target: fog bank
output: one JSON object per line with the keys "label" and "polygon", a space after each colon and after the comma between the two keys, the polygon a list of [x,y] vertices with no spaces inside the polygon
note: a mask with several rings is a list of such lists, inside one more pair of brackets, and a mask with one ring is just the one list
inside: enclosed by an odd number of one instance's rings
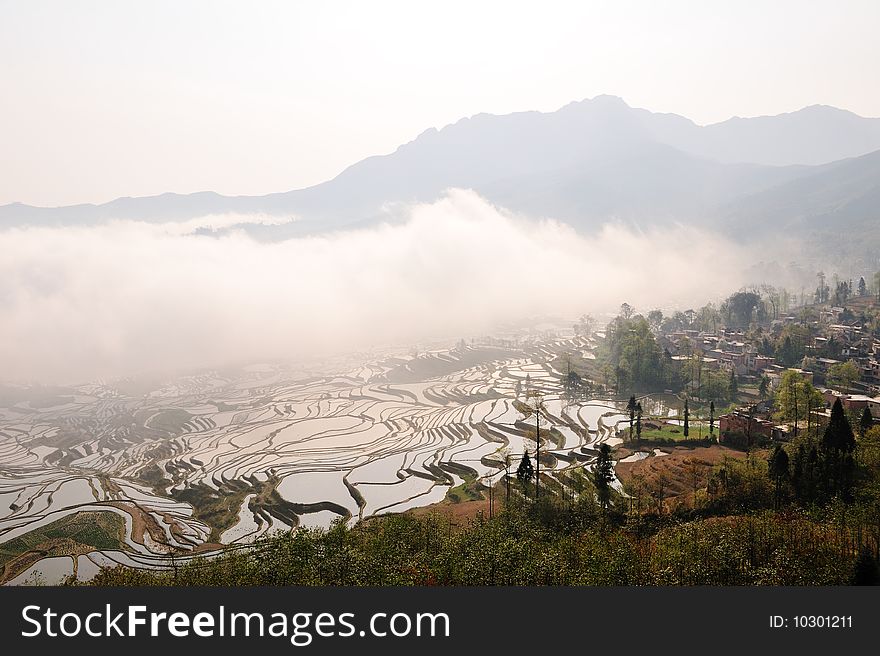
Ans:
{"label": "fog bank", "polygon": [[499,323],[541,314],[567,316],[608,311],[626,301],[640,309],[701,305],[742,285],[743,253],[723,239],[684,226],[641,232],[609,224],[593,235],[580,235],[563,223],[515,216],[467,191],[453,190],[438,203],[411,206],[405,223],[274,243],[259,243],[236,230],[215,238],[192,232],[197,225],[229,226],[263,217],[208,217],[182,229],[179,223],[159,225],[126,221],[85,228],[35,228],[0,230],[0,308],[0,380],[72,382],[158,370],[221,365],[230,362],[337,352],[388,343],[405,345],[426,339],[467,337],[490,330]]}

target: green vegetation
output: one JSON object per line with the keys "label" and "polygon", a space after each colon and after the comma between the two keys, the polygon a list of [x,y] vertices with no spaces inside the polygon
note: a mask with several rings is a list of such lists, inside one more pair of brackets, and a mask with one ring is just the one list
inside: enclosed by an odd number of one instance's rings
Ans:
{"label": "green vegetation", "polygon": [[535,475],[534,467],[531,462],[531,459],[527,451],[524,452],[521,460],[516,472],[516,476],[521,484],[526,485],[531,482]]}
{"label": "green vegetation", "polygon": [[254,479],[225,481],[216,490],[203,484],[172,491],[173,498],[191,504],[194,509],[194,516],[209,525],[212,529],[208,541],[219,542],[220,535],[238,521],[238,513],[245,498],[251,494],[255,495],[249,506],[256,511],[270,515],[291,526],[298,525],[298,513],[328,510],[347,518],[350,513],[343,507],[331,502],[322,502],[310,504],[293,503],[286,500],[278,493],[276,488],[281,479],[271,474],[265,482]]}
{"label": "green vegetation", "polygon": [[609,326],[607,338],[601,346],[599,356],[606,365],[610,367],[614,378],[613,386],[619,393],[625,390],[638,391],[654,391],[661,390],[672,385],[677,386],[676,370],[672,363],[661,351],[646,319],[640,316],[628,318],[622,313]]}
{"label": "green vegetation", "polygon": [[327,531],[315,529],[264,537],[250,550],[231,550],[216,559],[195,561],[172,572],[160,573],[120,568],[103,571],[94,581],[94,585],[641,585],[834,585],[850,583],[860,567],[867,569],[833,523],[800,513],[780,514],[764,511],[733,517],[656,517],[630,522],[621,513],[604,515],[594,502],[584,499],[568,506],[548,498],[537,504],[518,504],[488,520],[481,515],[463,527],[454,528],[449,519],[436,514],[425,517],[397,515],[378,518],[350,529],[340,523]]}
{"label": "green vegetation", "polygon": [[[691,424],[688,437],[683,434],[683,427],[666,424],[659,425],[655,424],[647,425],[638,441],[645,442],[671,443],[688,441],[692,441],[699,438],[694,433],[695,422],[690,422]],[[708,425],[703,428],[703,438],[708,438]]]}
{"label": "green vegetation", "polygon": [[821,394],[795,370],[787,370],[782,374],[780,383],[775,396],[775,403],[778,410],[777,417],[781,420],[793,423],[796,433],[799,426],[806,425],[807,429],[811,428],[813,411],[824,408],[825,402]]}
{"label": "green vegetation", "polygon": [[806,347],[812,337],[810,331],[807,327],[796,324],[791,324],[784,327],[776,342],[773,354],[779,362],[785,366],[795,366],[800,363],[806,352]]}
{"label": "green vegetation", "polygon": [[446,497],[454,503],[459,503],[463,501],[470,501],[483,499],[482,489],[486,489],[480,483],[476,481],[476,475],[471,471],[463,475],[464,481],[459,485],[448,490]]}
{"label": "green vegetation", "polygon": [[[694,476],[693,505],[668,505],[664,500],[669,488],[658,478],[659,490],[638,486],[627,499],[610,488],[610,454],[606,446],[592,472],[566,472],[559,483],[548,484],[538,502],[528,496],[530,462],[524,457],[515,494],[494,517],[477,516],[461,527],[444,514],[394,515],[374,518],[350,528],[340,521],[329,530],[301,530],[263,537],[252,548],[230,548],[218,557],[196,560],[168,573],[117,568],[101,572],[93,583],[100,585],[759,585],[832,585],[879,582],[877,561],[880,544],[880,427],[873,427],[857,440],[839,403],[821,437],[805,431],[792,442],[763,452],[752,451],[745,460],[726,458],[710,472],[701,491]],[[657,503],[640,503],[646,491]]]}
{"label": "green vegetation", "polygon": [[761,301],[760,295],[753,291],[740,291],[733,294],[722,304],[721,312],[725,319],[726,326],[730,328],[747,328],[754,319],[760,320],[764,319],[765,308]]}
{"label": "green vegetation", "polygon": [[5,582],[27,569],[33,562],[43,557],[82,554],[97,549],[115,550],[124,548],[125,520],[114,512],[84,512],[72,514],[5,542],[0,545],[0,582]]}
{"label": "green vegetation", "polygon": [[613,463],[610,448],[606,442],[600,446],[599,453],[594,471],[593,481],[602,510],[607,511],[610,504],[612,490],[611,485],[614,479]]}
{"label": "green vegetation", "polygon": [[827,379],[829,384],[841,390],[848,391],[852,388],[854,382],[859,380],[860,376],[859,366],[853,360],[835,364],[830,367],[827,374]]}

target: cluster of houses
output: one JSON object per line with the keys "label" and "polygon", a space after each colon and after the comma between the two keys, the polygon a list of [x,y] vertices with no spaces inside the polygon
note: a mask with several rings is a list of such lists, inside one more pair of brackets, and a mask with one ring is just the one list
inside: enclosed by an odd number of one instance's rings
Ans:
{"label": "cluster of houses", "polygon": [[[811,340],[805,347],[805,356],[799,366],[786,367],[770,355],[760,353],[760,344],[751,343],[745,332],[722,330],[710,333],[693,330],[682,330],[661,336],[660,340],[675,360],[684,361],[700,355],[705,368],[732,371],[740,381],[754,383],[766,376],[771,391],[777,388],[784,372],[793,369],[820,391],[825,399],[825,408],[815,408],[809,420],[820,422],[828,415],[835,400],[840,399],[845,410],[860,412],[867,407],[875,418],[880,418],[880,340],[858,319],[841,307],[831,307],[820,311],[819,319],[810,325]],[[771,405],[765,401],[719,416],[719,433],[722,440],[733,434],[746,435],[750,438],[785,439],[792,434],[794,426],[773,421]],[[859,375],[850,389],[840,390],[829,387],[829,373],[834,366],[846,362],[855,362]],[[800,322],[794,315],[772,321],[764,335],[772,340],[780,336],[786,325]]]}
{"label": "cluster of houses", "polygon": [[721,331],[715,335],[694,330],[683,330],[664,336],[664,341],[670,351],[675,353],[672,360],[683,361],[688,360],[695,354],[701,354],[704,367],[719,369],[733,370],[738,377],[747,377],[759,374],[775,364],[775,358],[759,354],[755,346],[746,342],[742,331]]}

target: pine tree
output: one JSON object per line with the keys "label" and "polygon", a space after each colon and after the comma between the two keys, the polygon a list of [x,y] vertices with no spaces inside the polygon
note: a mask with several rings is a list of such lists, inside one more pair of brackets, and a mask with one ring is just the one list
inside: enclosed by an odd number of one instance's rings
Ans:
{"label": "pine tree", "polygon": [[732,402],[736,402],[738,395],[738,385],[735,370],[731,368],[728,390],[729,388],[729,396]]}
{"label": "pine tree", "polygon": [[770,380],[767,375],[762,375],[758,390],[761,400],[765,400],[769,394],[769,390]]}
{"label": "pine tree", "polygon": [[683,433],[686,440],[689,435],[689,412],[688,401],[686,397],[684,405],[683,418]]}
{"label": "pine tree", "polygon": [[642,406],[639,401],[636,406],[636,432],[637,440],[641,441],[642,427],[642,415],[643,411]]}
{"label": "pine tree", "polygon": [[821,448],[829,494],[834,495],[840,495],[845,501],[849,500],[849,492],[855,467],[853,452],[856,445],[852,428],[844,412],[840,399],[838,398],[833,405],[829,422],[822,437]]}
{"label": "pine tree", "polygon": [[531,482],[534,476],[534,469],[531,460],[527,451],[523,455],[523,456],[517,470],[516,475],[521,484],[527,484]]}
{"label": "pine tree", "polygon": [[799,443],[791,464],[792,485],[797,499],[802,502],[811,503],[816,500],[818,485],[820,476],[818,451],[812,438]]}
{"label": "pine tree", "polygon": [[583,383],[581,376],[574,371],[570,371],[566,376],[564,380],[564,394],[567,400],[575,400],[580,394]]}
{"label": "pine tree", "polygon": [[841,401],[838,397],[832,407],[830,418],[822,439],[822,448],[827,453],[835,452],[842,453],[851,453],[855,447],[855,440],[851,426],[843,409]]}
{"label": "pine tree", "polygon": [[873,417],[869,407],[865,406],[864,410],[860,419],[859,426],[859,434],[861,438],[864,438],[865,434],[871,428],[873,424]]}
{"label": "pine tree", "polygon": [[714,421],[715,405],[713,399],[710,403],[710,422],[709,429],[710,439],[714,433]]}
{"label": "pine tree", "polygon": [[607,509],[610,502],[611,484],[614,478],[613,469],[613,463],[610,448],[606,442],[600,446],[598,458],[594,468],[593,478],[599,500],[603,510]]}
{"label": "pine tree", "polygon": [[777,444],[773,452],[768,460],[768,465],[769,473],[775,483],[775,506],[778,510],[781,500],[781,488],[783,481],[789,477],[789,458],[786,452],[779,443]]}
{"label": "pine tree", "polygon": [[629,412],[629,439],[632,440],[636,408],[637,403],[636,398],[633,394],[628,401],[627,408]]}

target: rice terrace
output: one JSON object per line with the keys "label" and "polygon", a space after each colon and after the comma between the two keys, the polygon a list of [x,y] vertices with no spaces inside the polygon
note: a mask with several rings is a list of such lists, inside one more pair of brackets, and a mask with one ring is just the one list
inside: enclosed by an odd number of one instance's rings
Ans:
{"label": "rice terrace", "polygon": [[329,526],[336,518],[348,522],[436,503],[463,484],[498,481],[526,450],[534,452],[534,422],[527,398],[541,393],[542,475],[554,477],[594,461],[598,442],[620,443],[615,425],[626,416],[613,402],[597,399],[570,402],[561,400],[563,354],[576,350],[589,357],[594,339],[582,336],[558,338],[529,335],[414,354],[388,354],[326,375],[265,364],[247,367],[233,374],[205,373],[138,390],[132,381],[65,388],[5,388],[0,411],[0,559],[3,581],[56,583],[72,575],[85,581],[103,567],[119,564],[137,568],[163,568],[233,545],[247,544],[266,532],[300,526]]}

